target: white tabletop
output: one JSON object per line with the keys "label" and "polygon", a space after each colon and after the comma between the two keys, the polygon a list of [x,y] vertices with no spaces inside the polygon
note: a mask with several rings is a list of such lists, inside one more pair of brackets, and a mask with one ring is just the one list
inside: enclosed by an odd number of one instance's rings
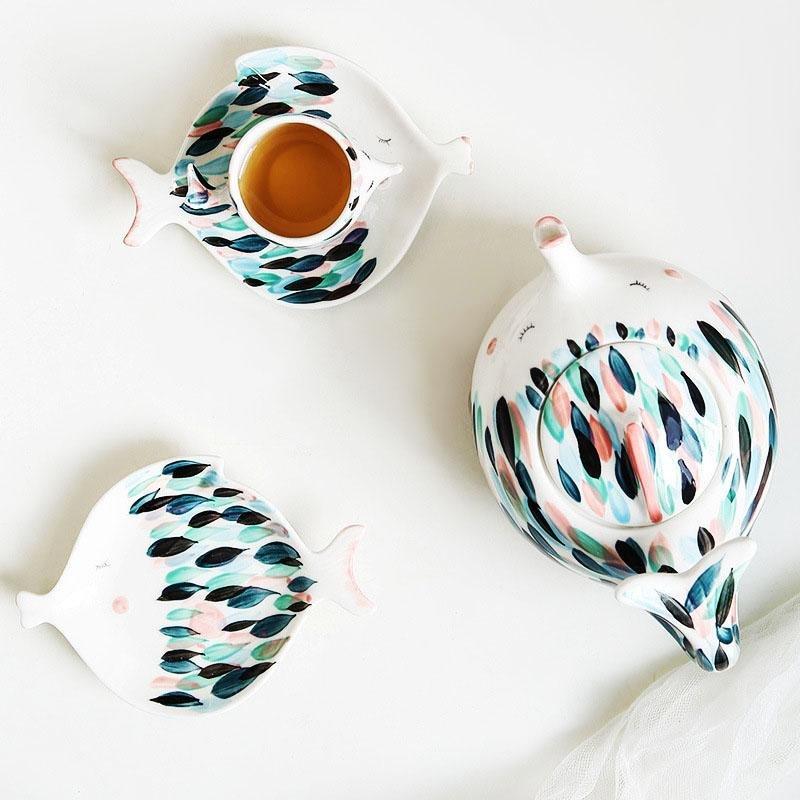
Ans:
{"label": "white tabletop", "polygon": [[[647,616],[616,604],[611,592],[549,563],[508,525],[487,488],[474,454],[466,405],[473,359],[486,326],[512,293],[544,267],[532,244],[531,222],[548,211],[561,215],[585,250],[622,250],[663,257],[726,290],[762,345],[782,408],[781,455],[769,499],[754,532],[761,549],[746,578],[741,610],[746,623],[797,591],[800,560],[791,476],[799,470],[800,433],[792,405],[800,390],[795,351],[800,276],[794,242],[800,206],[798,4],[635,0],[470,3],[186,2],[20,3],[3,20],[5,79],[0,86],[4,264],[0,295],[3,545],[0,549],[0,721],[0,794],[8,799],[234,797],[462,800],[527,798],[564,753],[683,656]],[[125,154],[166,170],[196,112],[230,78],[237,53],[281,43],[306,44],[346,55],[377,76],[432,139],[472,135],[476,173],[446,179],[407,258],[381,286],[354,302],[314,314],[270,304],[233,281],[185,231],[170,227],[140,250],[122,246],[134,202],[110,159]],[[314,607],[293,648],[254,696],[226,714],[182,722],[142,714],[106,690],[54,629],[20,630],[12,598],[19,588],[46,592],[58,578],[87,510],[108,487],[140,465],[188,451],[224,455],[229,475],[267,494],[317,549],[348,521],[365,522],[371,535],[364,554],[378,613],[359,619],[331,606]],[[170,333],[178,322],[192,331],[177,365]]]}

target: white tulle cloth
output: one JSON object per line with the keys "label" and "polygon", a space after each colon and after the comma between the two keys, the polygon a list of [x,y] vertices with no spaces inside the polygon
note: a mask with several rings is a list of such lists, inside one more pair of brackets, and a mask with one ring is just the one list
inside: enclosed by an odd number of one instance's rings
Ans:
{"label": "white tulle cloth", "polygon": [[747,800],[759,797],[800,765],[800,594],[742,631],[742,657],[731,671],[709,675],[690,662],[673,670],[647,688],[631,706],[571,752],[538,790],[534,800],[684,800],[689,798]]}

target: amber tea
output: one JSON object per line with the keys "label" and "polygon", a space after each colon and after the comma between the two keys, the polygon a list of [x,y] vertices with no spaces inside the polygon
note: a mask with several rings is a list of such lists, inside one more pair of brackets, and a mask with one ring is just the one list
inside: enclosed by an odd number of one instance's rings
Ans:
{"label": "amber tea", "polygon": [[247,157],[239,178],[239,192],[249,214],[263,228],[279,236],[290,238],[301,238],[319,233],[336,221],[347,203],[351,186],[351,175],[349,159],[338,143],[322,130],[307,123],[281,124],[265,134],[255,145]]}

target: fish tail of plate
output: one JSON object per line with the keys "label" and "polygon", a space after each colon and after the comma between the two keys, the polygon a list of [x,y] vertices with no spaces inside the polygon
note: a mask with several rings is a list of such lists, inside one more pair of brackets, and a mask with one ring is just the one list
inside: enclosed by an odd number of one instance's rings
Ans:
{"label": "fish tail of plate", "polygon": [[468,136],[460,136],[448,142],[437,145],[437,152],[442,170],[446,175],[451,173],[469,175],[474,171],[471,140]]}
{"label": "fish tail of plate", "polygon": [[159,174],[142,162],[129,158],[117,158],[112,163],[129,184],[134,195],[136,206],[134,219],[123,241],[128,246],[138,246],[145,243],[158,231],[167,224],[180,221],[180,210],[181,198],[172,193],[174,185],[172,173]]}
{"label": "fish tail of plate", "polygon": [[32,628],[51,620],[52,600],[49,595],[42,595],[26,591],[20,591],[16,597],[16,602],[20,615],[20,621],[23,628]]}
{"label": "fish tail of plate", "polygon": [[365,528],[361,525],[350,525],[341,530],[324,550],[314,554],[315,572],[318,577],[318,585],[317,590],[320,596],[333,601],[338,605],[355,614],[365,614],[374,608],[374,604],[360,587],[355,572],[355,564],[357,551],[365,533]]}

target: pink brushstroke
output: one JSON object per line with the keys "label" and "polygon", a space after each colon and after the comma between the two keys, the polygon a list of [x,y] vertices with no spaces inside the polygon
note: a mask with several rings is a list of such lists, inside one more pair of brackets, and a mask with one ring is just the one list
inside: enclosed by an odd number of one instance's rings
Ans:
{"label": "pink brushstroke", "polygon": [[648,513],[651,522],[657,523],[662,521],[663,515],[659,506],[656,488],[643,427],[639,424],[632,422],[627,425],[625,431],[625,440],[633,468],[643,492]]}

